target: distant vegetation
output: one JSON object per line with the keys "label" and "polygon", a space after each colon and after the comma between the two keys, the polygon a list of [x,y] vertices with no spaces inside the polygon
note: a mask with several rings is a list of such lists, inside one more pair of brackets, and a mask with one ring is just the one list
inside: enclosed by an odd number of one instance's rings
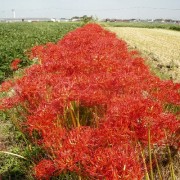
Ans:
{"label": "distant vegetation", "polygon": [[155,28],[168,29],[173,30],[180,31],[180,25],[178,24],[171,24],[165,23],[149,22],[105,22],[101,24],[103,25],[113,27],[131,27],[146,28]]}

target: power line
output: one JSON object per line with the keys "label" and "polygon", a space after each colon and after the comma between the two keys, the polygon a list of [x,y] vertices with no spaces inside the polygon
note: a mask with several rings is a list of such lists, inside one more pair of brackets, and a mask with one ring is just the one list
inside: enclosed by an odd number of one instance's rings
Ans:
{"label": "power line", "polygon": [[120,8],[114,8],[102,9],[104,8],[98,9],[81,9],[77,8],[79,9],[67,8],[52,8],[36,9],[30,9],[33,10],[52,10],[50,9],[54,10],[52,9],[61,10],[71,10],[86,11],[114,11],[121,10],[126,9],[124,10],[129,9],[148,9],[161,10],[165,10],[176,11],[180,11],[180,9],[176,8],[178,9],[169,8],[165,8],[161,7],[163,8],[148,7],[124,7]]}
{"label": "power line", "polygon": [[[170,8],[158,7],[160,8],[152,7],[126,7],[118,8],[114,8],[102,9],[104,8],[98,9],[82,9],[76,8],[78,9],[72,8],[56,8],[50,7],[52,8],[39,8],[23,9],[17,9],[15,10],[24,11],[35,11],[50,10],[62,10],[73,11],[71,10],[76,11],[116,11],[120,10],[135,9],[145,9],[160,10],[178,11],[180,11],[180,8]],[[1,13],[3,13],[7,11],[11,11],[9,10],[0,10]]]}

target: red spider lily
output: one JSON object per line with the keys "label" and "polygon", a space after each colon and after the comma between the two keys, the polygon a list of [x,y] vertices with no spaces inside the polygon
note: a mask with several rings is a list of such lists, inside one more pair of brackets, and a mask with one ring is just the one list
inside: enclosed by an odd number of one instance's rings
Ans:
{"label": "red spider lily", "polygon": [[12,88],[14,83],[13,82],[12,80],[6,80],[8,81],[3,82],[0,87],[0,92],[8,91]]}
{"label": "red spider lily", "polygon": [[41,160],[35,168],[35,171],[37,179],[46,179],[48,180],[50,176],[52,176],[55,170],[55,167],[53,162],[49,160],[44,159],[42,160]]}
{"label": "red spider lily", "polygon": [[139,144],[141,144],[144,151],[147,147],[148,141],[148,131],[151,130],[151,144],[161,145],[174,138],[173,134],[177,132],[180,123],[174,115],[164,110],[164,106],[169,103],[178,105],[180,101],[180,93],[179,95],[180,84],[175,84],[171,81],[163,81],[153,75],[145,64],[144,59],[139,56],[137,52],[129,52],[125,42],[116,38],[115,34],[109,32],[96,24],[89,24],[69,33],[61,40],[57,44],[49,43],[48,44],[34,47],[30,56],[31,59],[37,58],[40,64],[35,64],[25,70],[24,76],[16,80],[11,87],[14,93],[12,97],[3,98],[0,103],[0,108],[22,107],[23,113],[23,123],[24,131],[29,133],[33,142],[41,146],[46,152],[51,160],[42,160],[35,168],[37,178],[49,178],[67,171],[72,171],[83,177],[88,177],[96,179],[142,179],[143,173],[143,166]]}
{"label": "red spider lily", "polygon": [[21,61],[20,59],[14,59],[11,64],[11,69],[13,70],[17,70],[18,68],[18,66]]}

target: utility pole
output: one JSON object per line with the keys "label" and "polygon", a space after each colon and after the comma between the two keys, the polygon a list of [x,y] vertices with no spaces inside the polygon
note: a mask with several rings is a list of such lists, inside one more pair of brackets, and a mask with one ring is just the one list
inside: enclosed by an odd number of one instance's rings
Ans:
{"label": "utility pole", "polygon": [[12,9],[12,14],[14,19],[16,17],[15,13],[15,9]]}

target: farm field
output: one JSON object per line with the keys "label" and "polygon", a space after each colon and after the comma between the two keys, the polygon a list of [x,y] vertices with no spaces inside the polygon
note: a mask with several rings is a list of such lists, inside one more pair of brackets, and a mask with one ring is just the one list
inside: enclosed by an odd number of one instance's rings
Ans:
{"label": "farm field", "polygon": [[108,27],[128,27],[141,28],[156,29],[167,29],[171,30],[180,31],[180,25],[178,24],[166,23],[150,22],[105,22],[101,24]]}
{"label": "farm field", "polygon": [[40,44],[44,44],[48,42],[56,42],[61,38],[68,32],[73,30],[78,27],[81,26],[81,23],[59,23],[45,22],[41,22],[39,23],[36,22],[32,23],[0,23],[0,82],[1,82],[6,78],[12,75],[12,71],[10,69],[10,63],[16,58],[18,58],[22,60],[21,65],[21,67],[28,65],[29,63],[27,56],[27,53],[30,48],[36,45]]}
{"label": "farm field", "polygon": [[[180,63],[180,33],[176,31],[126,27],[105,27],[111,31],[115,32],[119,38],[125,40],[128,44],[128,50],[125,42],[119,39],[113,34],[96,24],[89,24],[68,34],[67,33],[82,25],[81,23],[21,23],[14,23],[10,24],[0,24],[0,37],[4,43],[0,43],[1,52],[0,59],[1,81],[11,78],[12,82],[0,87],[0,108],[6,112],[0,110],[0,179],[22,179],[33,180],[37,178],[42,179],[86,179],[99,179],[103,177],[109,179],[133,179],[136,175],[138,179],[147,178],[152,179],[152,162],[157,166],[155,159],[156,154],[160,163],[165,160],[169,165],[162,169],[163,178],[167,179],[171,176],[180,177],[178,169],[179,161],[176,147],[178,143],[173,131],[177,131],[178,120],[176,113],[178,114],[179,86],[170,81],[162,81],[150,73],[148,68],[144,63],[141,57],[146,58],[147,62],[162,79],[172,79],[178,83],[180,79],[179,73]],[[22,72],[22,78],[16,77],[16,71],[11,70],[9,66],[14,58],[22,59],[17,74]],[[167,156],[167,148],[161,144],[174,137],[171,160]],[[31,58],[38,61],[32,63],[28,58],[27,53],[31,47],[35,47],[31,51]],[[136,56],[131,49],[137,49],[141,54]],[[154,179],[158,179],[160,176],[155,169]],[[148,167],[148,175],[142,171]],[[115,167],[111,166],[111,162],[116,162]],[[9,50],[6,41],[11,45]],[[173,158],[174,167],[171,166]],[[168,131],[168,137],[164,129]],[[11,40],[7,41],[10,36]],[[25,68],[24,72],[21,67]],[[12,78],[13,73],[15,78]],[[62,38],[66,34],[68,35]]]}
{"label": "farm field", "polygon": [[160,76],[164,78],[172,79],[177,82],[180,82],[180,32],[176,31],[169,30],[163,29],[151,29],[143,28],[123,27],[109,27],[108,29],[116,33],[118,37],[124,39],[128,44],[131,48],[139,50],[146,58],[149,65],[155,69],[158,74],[162,74]]}

